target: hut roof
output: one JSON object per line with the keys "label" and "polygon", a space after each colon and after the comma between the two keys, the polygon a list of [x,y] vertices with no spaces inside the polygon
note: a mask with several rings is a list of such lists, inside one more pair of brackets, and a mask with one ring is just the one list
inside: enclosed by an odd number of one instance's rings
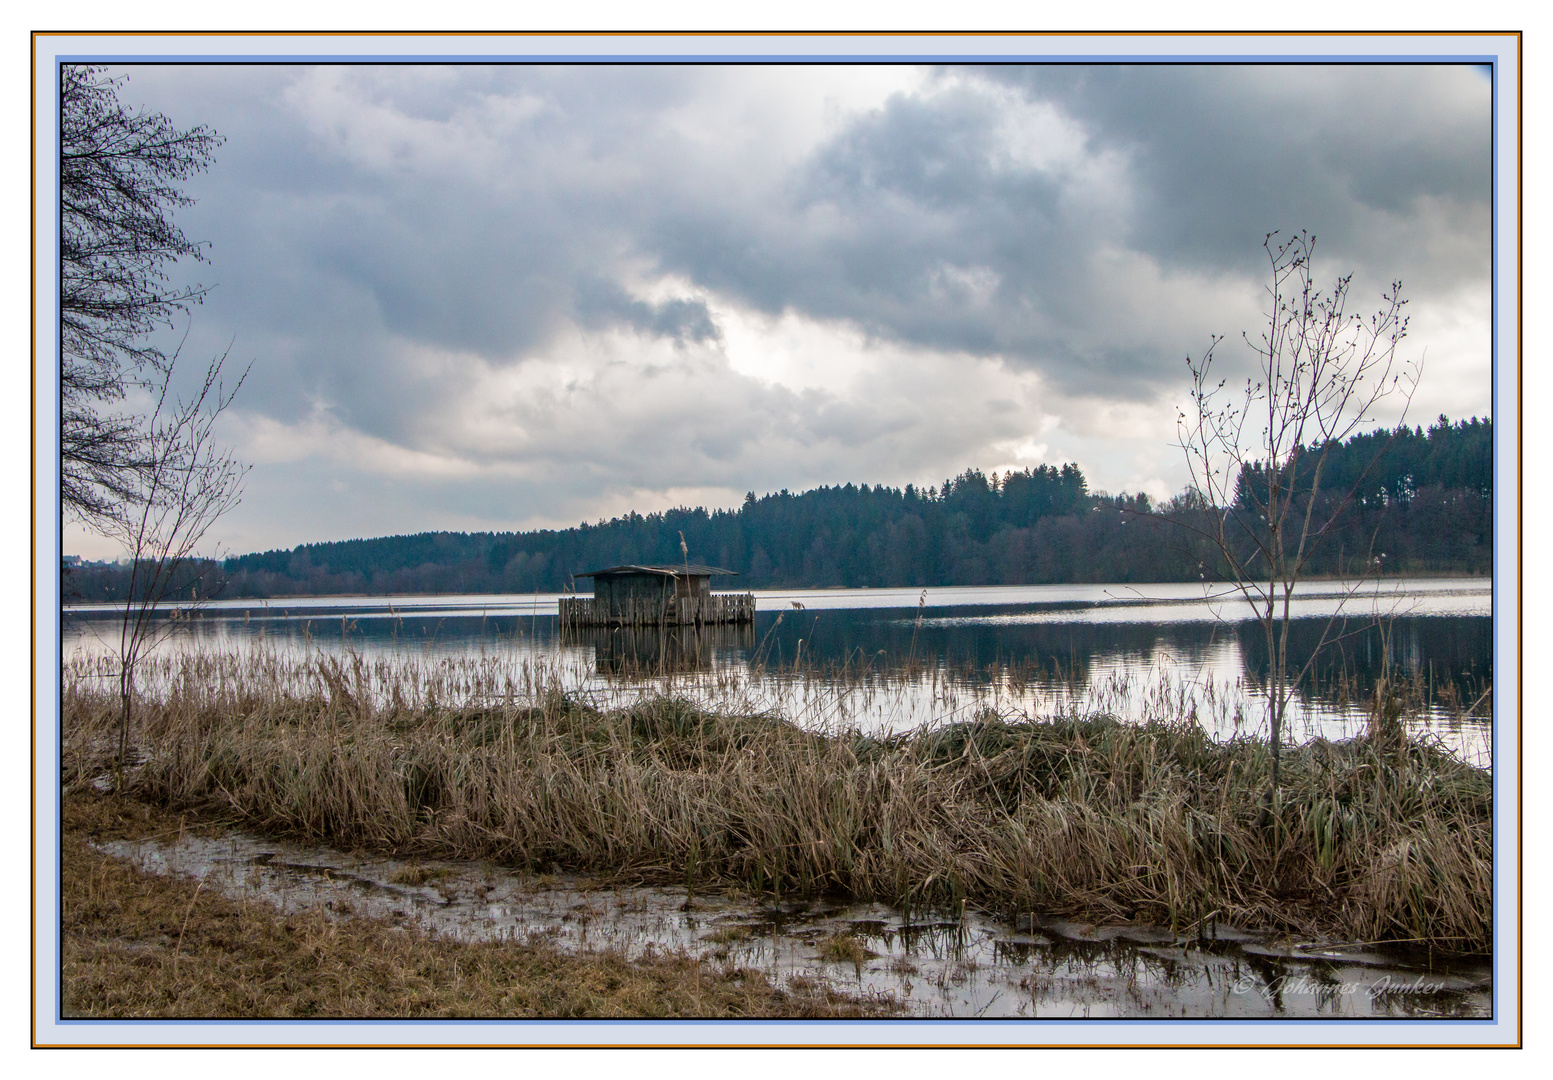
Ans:
{"label": "hut roof", "polygon": [[678,564],[653,566],[641,565],[624,565],[578,573],[573,577],[594,577],[630,574],[653,574],[671,577],[725,575],[737,576],[737,572],[725,569],[695,564]]}

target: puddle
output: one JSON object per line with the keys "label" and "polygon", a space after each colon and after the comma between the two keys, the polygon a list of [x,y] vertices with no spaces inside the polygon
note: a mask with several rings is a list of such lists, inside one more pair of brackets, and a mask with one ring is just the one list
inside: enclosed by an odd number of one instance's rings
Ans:
{"label": "puddle", "polygon": [[1144,926],[1098,928],[1066,920],[1023,917],[1017,926],[969,911],[961,918],[910,920],[891,906],[827,901],[748,901],[661,887],[591,888],[578,876],[526,874],[491,864],[348,855],[324,848],[233,833],[223,836],[104,843],[98,848],[156,873],[189,875],[233,897],[262,898],[288,912],[322,908],[331,918],[377,917],[470,942],[544,938],[560,948],[618,949],[631,956],[675,950],[764,970],[777,983],[821,978],[849,992],[890,995],[914,1016],[1009,1018],[1131,1017],[1489,1017],[1491,1008],[1491,967],[1487,959],[1418,965],[1399,955],[1334,943],[1300,942],[1220,925],[1212,942],[1178,939],[1164,928]]}

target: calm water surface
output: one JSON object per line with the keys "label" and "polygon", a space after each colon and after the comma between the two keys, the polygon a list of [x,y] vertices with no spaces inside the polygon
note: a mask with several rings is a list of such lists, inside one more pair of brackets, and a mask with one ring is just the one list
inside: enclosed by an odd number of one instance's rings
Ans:
{"label": "calm water surface", "polygon": [[[1095,708],[1133,719],[1193,715],[1218,736],[1267,730],[1259,695],[1267,650],[1249,607],[1224,585],[1163,584],[759,591],[753,627],[560,633],[555,594],[220,600],[167,623],[158,650],[261,648],[301,656],[316,652],[426,663],[473,656],[544,668],[551,683],[607,701],[654,689],[781,710],[798,720],[892,730],[969,718],[988,706],[1007,716]],[[1429,732],[1467,760],[1487,767],[1492,761],[1492,591],[1488,579],[1394,579],[1354,589],[1339,582],[1309,582],[1296,595],[1290,661],[1303,666],[1327,629],[1329,639],[1293,707],[1288,729],[1295,738],[1340,738],[1360,731],[1378,679],[1408,687],[1415,730]],[[67,608],[62,645],[66,661],[115,652],[115,612],[105,604]]]}

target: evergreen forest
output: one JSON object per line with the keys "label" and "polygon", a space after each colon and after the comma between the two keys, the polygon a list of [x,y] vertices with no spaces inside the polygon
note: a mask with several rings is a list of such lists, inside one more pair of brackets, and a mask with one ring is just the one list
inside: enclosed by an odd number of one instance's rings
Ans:
{"label": "evergreen forest", "polygon": [[[1094,493],[1076,464],[987,475],[973,468],[928,489],[847,483],[795,493],[748,494],[738,509],[681,508],[645,515],[635,513],[570,529],[498,533],[435,532],[302,545],[187,566],[188,579],[173,594],[258,598],[297,595],[589,591],[591,584],[572,575],[617,564],[678,564],[682,534],[691,562],[724,567],[740,575],[716,583],[726,589],[923,586],[1210,580],[1224,576],[1215,552],[1192,528],[1220,510],[1197,505],[1189,493],[1157,506],[1145,495]],[[1323,470],[1322,496],[1339,511],[1340,527],[1322,541],[1305,571],[1308,575],[1350,574],[1366,569],[1409,574],[1488,574],[1492,570],[1493,421],[1479,418],[1453,423],[1442,416],[1430,426],[1376,431],[1330,448]],[[125,566],[86,565],[66,571],[65,601],[119,600],[129,578]],[[1261,479],[1250,469],[1239,478],[1242,488]]]}

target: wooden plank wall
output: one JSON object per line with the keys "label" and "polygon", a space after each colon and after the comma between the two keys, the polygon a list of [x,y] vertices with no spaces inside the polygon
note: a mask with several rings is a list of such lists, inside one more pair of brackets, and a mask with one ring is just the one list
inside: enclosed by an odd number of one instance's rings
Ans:
{"label": "wooden plank wall", "polygon": [[633,598],[617,601],[618,614],[611,617],[607,604],[596,605],[592,597],[564,597],[559,600],[560,623],[563,627],[613,625],[635,626],[745,623],[754,621],[755,603],[753,594],[716,593],[702,596],[669,596],[662,601]]}

